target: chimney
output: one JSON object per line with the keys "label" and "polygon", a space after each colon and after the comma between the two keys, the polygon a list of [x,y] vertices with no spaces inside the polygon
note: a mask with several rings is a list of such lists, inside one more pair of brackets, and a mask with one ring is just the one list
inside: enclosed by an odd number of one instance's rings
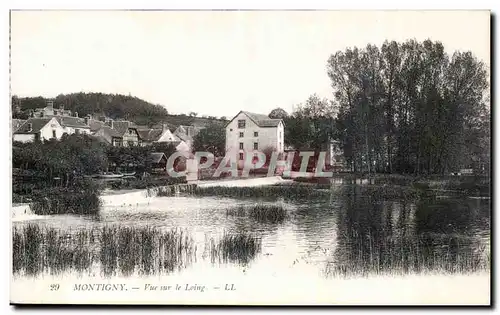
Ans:
{"label": "chimney", "polygon": [[77,117],[78,119],[78,112],[74,112],[74,117]]}
{"label": "chimney", "polygon": [[85,120],[85,123],[88,127],[89,126],[90,120],[91,119],[90,115],[87,115],[84,120]]}
{"label": "chimney", "polygon": [[168,130],[168,125],[163,123],[162,126],[162,132],[166,132],[164,131]]}
{"label": "chimney", "polygon": [[53,109],[53,100],[47,100],[46,102],[46,106]]}
{"label": "chimney", "polygon": [[44,112],[43,109],[40,113],[40,117],[44,117]]}
{"label": "chimney", "polygon": [[32,123],[28,123],[28,132],[32,132],[33,128],[32,130]]}

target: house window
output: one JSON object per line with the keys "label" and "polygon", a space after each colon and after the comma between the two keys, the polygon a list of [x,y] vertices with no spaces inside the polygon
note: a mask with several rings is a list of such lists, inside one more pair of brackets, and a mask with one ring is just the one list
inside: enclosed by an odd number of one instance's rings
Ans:
{"label": "house window", "polygon": [[240,142],[239,145],[239,149],[242,150],[244,149],[243,145],[244,144]]}
{"label": "house window", "polygon": [[244,137],[244,132],[239,132],[239,136],[240,138]]}
{"label": "house window", "polygon": [[56,130],[52,130],[52,138],[56,138]]}
{"label": "house window", "polygon": [[254,137],[258,137],[258,132],[254,132]]}
{"label": "house window", "polygon": [[80,134],[80,129],[75,129],[75,133],[78,134]]}
{"label": "house window", "polygon": [[243,129],[245,128],[245,122],[247,121],[243,120],[238,120],[238,128]]}
{"label": "house window", "polygon": [[253,145],[254,149],[254,150],[258,150],[258,143],[256,142],[254,142],[254,147]]}
{"label": "house window", "polygon": [[240,160],[244,160],[244,154],[243,153],[239,153],[239,158]]}
{"label": "house window", "polygon": [[281,150],[282,149],[282,145],[280,141],[279,144],[279,145],[278,149]]}
{"label": "house window", "polygon": [[128,146],[131,147],[129,146],[134,146],[135,145],[133,141],[128,141]]}
{"label": "house window", "polygon": [[280,139],[282,136],[282,132],[280,130],[279,137]]}

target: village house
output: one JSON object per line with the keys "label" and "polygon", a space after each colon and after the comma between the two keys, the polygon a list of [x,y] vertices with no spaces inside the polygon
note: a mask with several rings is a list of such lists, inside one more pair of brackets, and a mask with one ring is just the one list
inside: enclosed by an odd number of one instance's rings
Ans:
{"label": "village house", "polygon": [[92,135],[96,137],[103,142],[113,146],[120,146],[123,142],[123,137],[115,130],[108,125],[106,124],[100,125],[102,124],[95,124],[92,133]]}
{"label": "village house", "polygon": [[[90,114],[83,118],[78,117],[78,112],[73,113],[63,108],[54,108],[52,100],[47,100],[47,107],[34,109],[31,114],[32,118],[41,119],[49,119],[54,118],[59,124],[62,129],[62,133],[71,134],[89,134],[95,136],[101,141],[114,146],[121,146],[125,147],[138,145],[143,146],[150,145],[154,143],[168,142],[173,144],[179,152],[190,152],[192,146],[193,138],[201,128],[199,127],[182,125],[177,127],[174,132],[165,124],[151,128],[144,126],[139,126],[129,121],[114,120],[108,117],[99,117],[95,120]],[[12,120],[12,124],[11,128],[13,133],[26,121]],[[22,138],[20,135],[16,138]],[[22,136],[25,138],[29,136]]]}
{"label": "village house", "polygon": [[26,120],[18,119],[12,119],[11,122],[11,128],[12,136],[16,130],[25,122],[26,122]]}
{"label": "village house", "polygon": [[150,128],[143,126],[139,126],[137,129],[139,137],[139,145],[144,146],[150,145],[156,142],[170,142],[179,141],[178,137],[174,136],[166,124],[162,124],[160,128]]}
{"label": "village house", "polygon": [[175,129],[173,134],[176,136],[185,143],[187,152],[188,151],[192,151],[193,142],[194,138],[199,132],[203,127],[196,126],[192,126],[180,125]]}
{"label": "village house", "polygon": [[46,103],[46,107],[42,108],[38,108],[33,111],[32,114],[33,117],[38,118],[49,116],[71,116],[71,111],[69,110],[65,110],[63,106],[58,109],[54,108],[53,103],[54,105],[54,100],[47,100]]}
{"label": "village house", "polygon": [[265,115],[252,113],[245,111],[240,111],[226,126],[226,154],[229,154],[234,160],[243,161],[248,153],[253,155],[257,152],[263,152],[270,150],[280,153],[284,152],[284,123],[282,119],[272,119]]}
{"label": "village house", "polygon": [[[60,124],[63,128],[65,133],[70,134],[68,135],[75,134],[90,134],[91,132],[88,119],[79,118],[76,116],[77,117],[65,116],[52,116],[53,117],[57,119]],[[52,117],[48,116],[46,117]]]}
{"label": "village house", "polygon": [[41,140],[60,139],[64,133],[64,129],[57,120],[56,118],[52,117],[43,117],[39,118],[30,118],[27,120],[14,131],[13,138],[14,141],[27,142],[32,142],[36,140]]}
{"label": "village house", "polygon": [[139,146],[139,135],[137,129],[137,125],[131,122],[127,121],[116,121],[110,120],[111,128],[115,130],[119,138],[121,138],[121,144],[119,140],[113,145],[126,147],[135,146]]}

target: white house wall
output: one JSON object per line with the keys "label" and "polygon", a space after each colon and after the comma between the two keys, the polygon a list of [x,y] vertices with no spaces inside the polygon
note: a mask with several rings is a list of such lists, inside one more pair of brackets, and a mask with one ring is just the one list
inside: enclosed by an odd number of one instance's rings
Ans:
{"label": "white house wall", "polygon": [[186,143],[186,142],[182,141],[176,146],[176,150],[180,152],[190,152],[191,150],[190,146]]}
{"label": "white house wall", "polygon": [[158,142],[169,142],[174,141],[174,137],[171,131],[170,130],[165,130],[157,141]]}
{"label": "white house wall", "polygon": [[64,129],[55,118],[52,118],[40,131],[40,139],[48,140],[52,138],[53,136],[53,132],[51,131],[55,130],[56,132],[56,139],[60,139],[64,133]]}
{"label": "white house wall", "polygon": [[[57,131],[56,132],[56,138],[59,139],[61,138],[65,131],[65,129],[60,125],[56,119],[52,118],[39,132],[40,136],[40,140],[48,140],[53,138],[53,130]],[[35,134],[14,134],[13,139],[15,141],[27,142],[31,142],[35,140]]]}
{"label": "white house wall", "polygon": [[[226,152],[237,158],[240,152],[256,152],[258,151],[263,152],[266,148],[270,147],[279,152],[283,152],[284,146],[284,130],[282,122],[276,127],[260,127],[255,123],[248,116],[243,113],[241,113],[229,123],[226,128]],[[238,120],[244,120],[246,121],[244,129],[238,129]],[[258,150],[254,150],[254,143],[258,143]],[[240,150],[239,144],[243,142],[243,150]],[[244,132],[243,137],[239,137],[239,132]],[[254,132],[258,132],[258,136],[254,137]],[[281,131],[281,138],[279,137]]]}
{"label": "white house wall", "polygon": [[26,142],[33,142],[35,137],[34,134],[14,134],[13,136],[13,140],[15,141]]}

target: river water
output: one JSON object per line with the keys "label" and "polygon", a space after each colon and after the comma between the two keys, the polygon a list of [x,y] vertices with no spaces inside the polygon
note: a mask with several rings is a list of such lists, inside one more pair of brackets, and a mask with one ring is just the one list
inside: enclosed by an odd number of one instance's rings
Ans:
{"label": "river water", "polygon": [[[143,193],[117,194],[103,197],[104,203],[98,216],[59,215],[55,216],[22,216],[13,222],[15,229],[34,224],[46,230],[52,228],[71,236],[80,231],[93,231],[105,227],[140,229],[155,228],[161,231],[180,230],[193,247],[175,262],[178,266],[160,271],[157,264],[151,263],[144,275],[144,257],[133,261],[127,270],[115,262],[105,266],[109,261],[101,257],[89,263],[89,268],[74,268],[75,253],[58,275],[52,273],[51,277],[84,277],[88,279],[136,279],[143,277],[157,279],[190,279],[198,282],[209,274],[211,279],[239,279],[240,286],[251,278],[253,283],[269,282],[269,279],[288,279],[307,287],[306,282],[355,281],[385,277],[413,277],[421,275],[489,275],[490,213],[490,200],[454,196],[443,193],[436,197],[411,201],[365,194],[359,189],[361,185],[342,185],[335,186],[326,198],[236,198],[183,196],[161,197],[148,197]],[[225,235],[246,235],[258,239],[260,245],[257,250],[243,253],[244,259],[214,259],[211,244],[217,244]],[[287,219],[277,223],[262,223],[246,216],[228,214],[228,210],[243,206],[251,206],[257,204],[281,205],[287,211]],[[15,279],[20,283],[51,274],[50,266],[37,268],[28,276],[22,266],[17,269]],[[227,280],[221,281],[220,286],[225,286]],[[303,298],[305,292],[298,290]]]}

